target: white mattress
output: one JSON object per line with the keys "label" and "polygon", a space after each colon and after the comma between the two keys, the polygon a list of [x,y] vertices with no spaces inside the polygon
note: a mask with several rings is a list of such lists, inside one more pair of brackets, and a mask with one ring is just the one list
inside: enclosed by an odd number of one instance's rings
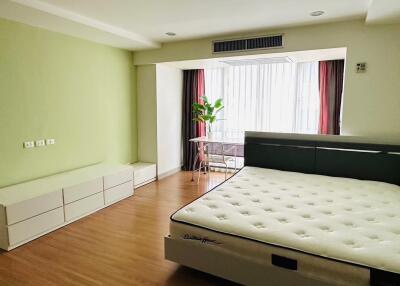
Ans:
{"label": "white mattress", "polygon": [[320,256],[393,272],[400,273],[400,187],[386,183],[306,174],[251,167],[245,167],[234,177],[178,211],[171,218],[176,221],[257,241],[301,251]]}

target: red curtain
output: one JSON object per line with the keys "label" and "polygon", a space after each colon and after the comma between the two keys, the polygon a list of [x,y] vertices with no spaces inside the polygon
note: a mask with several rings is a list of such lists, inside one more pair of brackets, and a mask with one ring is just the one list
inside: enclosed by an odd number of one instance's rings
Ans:
{"label": "red curtain", "polygon": [[323,62],[319,62],[319,79],[320,101],[320,110],[319,129],[319,133],[322,134],[329,134],[330,113],[329,110],[329,96],[328,81],[327,62],[325,61]]}
{"label": "red curtain", "polygon": [[319,132],[321,134],[330,134],[339,135],[340,133],[341,107],[342,103],[344,64],[344,60],[333,60],[331,61],[323,61],[319,62],[319,77],[320,99],[320,109]]}
{"label": "red curtain", "polygon": [[195,157],[197,153],[195,144],[188,141],[191,139],[197,137],[205,136],[205,127],[204,123],[198,123],[193,120],[194,116],[192,106],[194,102],[202,102],[200,97],[204,95],[204,70],[183,70],[183,104],[182,113],[183,147],[183,170],[192,170]]}
{"label": "red curtain", "polygon": [[[204,70],[200,69],[202,70],[197,70],[197,93],[195,102],[201,103],[202,104],[204,103],[201,97],[204,96],[205,85],[204,80],[205,82],[204,75]],[[197,122],[196,125],[196,136],[199,137],[206,136],[206,127],[204,122]]]}

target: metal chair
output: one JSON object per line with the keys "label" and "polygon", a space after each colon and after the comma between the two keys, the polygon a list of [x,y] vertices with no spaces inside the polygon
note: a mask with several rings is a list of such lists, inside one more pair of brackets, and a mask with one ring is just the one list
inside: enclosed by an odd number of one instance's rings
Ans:
{"label": "metal chair", "polygon": [[225,169],[225,180],[227,179],[228,163],[230,162],[234,162],[234,172],[236,172],[237,164],[236,166],[237,149],[235,145],[230,145],[222,143],[213,142],[211,143],[203,144],[198,146],[198,156],[196,157],[195,164],[197,163],[197,159],[200,159],[200,163],[198,171],[198,178],[197,183],[199,183],[201,172],[204,168],[204,174],[209,174],[211,168],[211,164],[218,164],[222,165]]}

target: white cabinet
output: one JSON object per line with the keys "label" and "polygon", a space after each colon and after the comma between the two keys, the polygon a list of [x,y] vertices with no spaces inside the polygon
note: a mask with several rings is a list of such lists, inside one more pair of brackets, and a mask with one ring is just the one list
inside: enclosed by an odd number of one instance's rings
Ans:
{"label": "white cabinet", "polygon": [[139,163],[136,163],[132,164],[134,177],[134,187],[136,188],[142,186],[155,180],[156,180],[157,174],[157,165],[153,163],[137,162]]}
{"label": "white cabinet", "polygon": [[132,180],[122,184],[108,189],[104,191],[105,205],[109,205],[122,199],[130,196],[133,195],[133,184]]}
{"label": "white cabinet", "polygon": [[6,217],[6,224],[9,225],[16,223],[35,216],[43,213],[63,206],[62,193],[61,189],[53,192],[49,193],[36,197],[26,200],[8,205],[5,207]]}
{"label": "white cabinet", "polygon": [[20,243],[30,239],[46,232],[55,228],[55,227],[63,225],[64,221],[64,214],[63,209],[64,208],[60,207],[56,209],[46,212],[42,214],[18,223],[8,226],[8,237],[10,245],[16,245]]}
{"label": "white cabinet", "polygon": [[98,178],[88,181],[76,185],[65,187],[63,189],[64,203],[67,204],[78,200],[92,195],[103,191],[103,179],[102,177],[98,177]]}
{"label": "white cabinet", "polygon": [[76,219],[93,212],[103,207],[104,205],[104,200],[103,193],[101,192],[90,196],[71,203],[66,205],[65,206],[65,221],[68,222]]}
{"label": "white cabinet", "polygon": [[104,176],[104,188],[105,190],[127,182],[133,180],[133,172],[132,168],[127,168],[125,169],[121,169]]}
{"label": "white cabinet", "polygon": [[65,225],[127,197],[133,195],[133,168],[129,165],[119,165],[99,164],[52,176],[0,189],[0,248],[10,250],[18,246]]}
{"label": "white cabinet", "polygon": [[132,166],[128,169],[122,169],[112,172],[104,177],[104,197],[105,205],[109,205],[132,195],[134,191],[133,182],[134,175]]}

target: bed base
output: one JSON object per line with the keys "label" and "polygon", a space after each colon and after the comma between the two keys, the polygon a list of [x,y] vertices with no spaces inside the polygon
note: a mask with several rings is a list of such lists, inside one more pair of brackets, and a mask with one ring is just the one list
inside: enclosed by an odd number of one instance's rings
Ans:
{"label": "bed base", "polygon": [[[277,285],[282,286],[326,286],[339,285],[336,283],[331,283],[317,280],[304,276],[296,270],[290,268],[290,264],[286,263],[283,257],[282,265],[261,264],[239,255],[211,245],[189,240],[180,239],[176,239],[169,236],[164,237],[165,254],[165,258],[176,263],[244,285],[266,286],[270,285],[273,286]],[[369,281],[364,282],[356,285],[370,285]],[[374,284],[374,286],[382,286],[387,284]]]}
{"label": "bed base", "polygon": [[[266,286],[270,285],[273,286],[323,286],[356,285],[351,282],[343,284],[337,281],[328,282],[315,279],[303,275],[296,270],[297,261],[278,256],[276,261],[272,260],[272,264],[261,264],[245,257],[209,244],[191,240],[177,239],[170,236],[164,237],[165,257],[166,259],[188,267],[220,277],[243,285]],[[365,279],[357,281],[357,286],[400,286],[400,275],[377,269],[367,269],[370,275]]]}

